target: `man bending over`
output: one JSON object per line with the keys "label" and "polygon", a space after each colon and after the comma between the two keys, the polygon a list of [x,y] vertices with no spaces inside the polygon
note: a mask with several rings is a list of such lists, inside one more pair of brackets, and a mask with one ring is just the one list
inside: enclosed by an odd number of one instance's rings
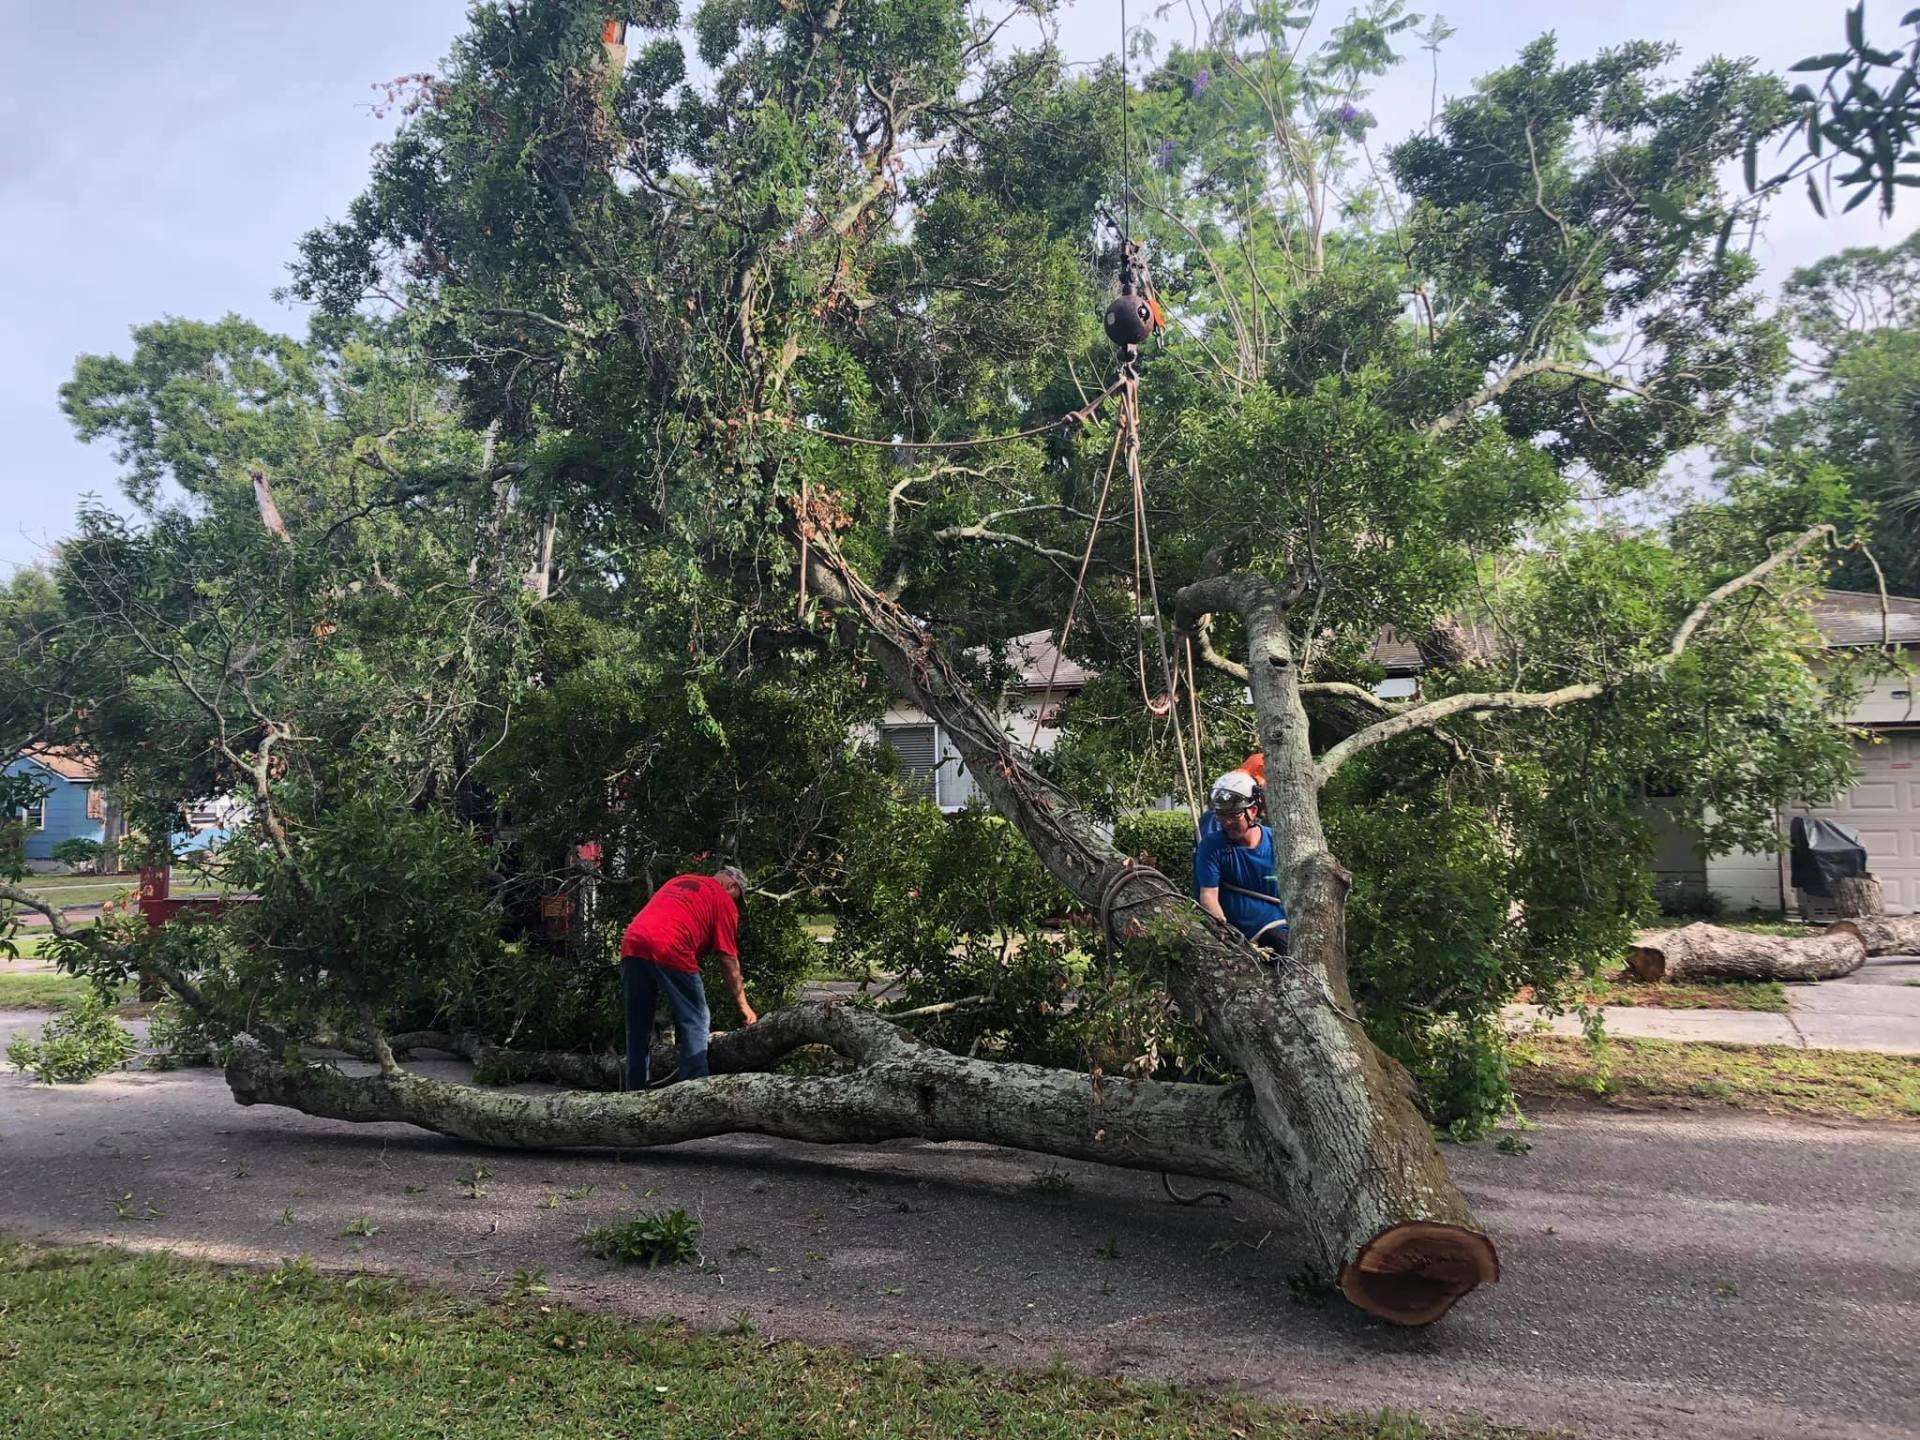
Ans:
{"label": "man bending over", "polygon": [[747,888],[744,873],[729,865],[711,876],[690,874],[667,880],[631,921],[622,937],[620,970],[625,1012],[625,1090],[644,1090],[649,1084],[653,1019],[659,992],[664,989],[673,1016],[678,1045],[678,1079],[685,1080],[709,1075],[710,1015],[699,965],[704,954],[717,954],[745,1024],[754,1024],[758,1017],[747,1001],[738,956],[739,905]]}

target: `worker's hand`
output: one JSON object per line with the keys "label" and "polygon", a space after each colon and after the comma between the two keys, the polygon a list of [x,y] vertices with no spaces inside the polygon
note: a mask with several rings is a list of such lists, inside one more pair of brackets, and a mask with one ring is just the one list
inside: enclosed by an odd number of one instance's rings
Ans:
{"label": "worker's hand", "polygon": [[757,1023],[758,1018],[757,1014],[749,1004],[742,1000],[738,1007],[741,1012],[744,1023],[749,1026]]}

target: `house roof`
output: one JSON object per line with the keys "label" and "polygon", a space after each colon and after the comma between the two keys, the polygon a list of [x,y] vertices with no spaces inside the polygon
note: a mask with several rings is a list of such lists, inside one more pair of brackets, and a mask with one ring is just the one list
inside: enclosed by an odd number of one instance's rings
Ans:
{"label": "house roof", "polygon": [[1018,667],[1018,685],[1029,691],[1044,691],[1050,688],[1059,691],[1079,690],[1093,678],[1092,672],[1057,649],[1050,630],[1039,630],[1013,637],[1004,645],[1003,654],[1007,660]]}
{"label": "house roof", "polygon": [[71,747],[32,746],[22,751],[20,757],[36,764],[65,780],[77,782],[92,781],[98,779],[98,766],[93,757]]}
{"label": "house roof", "polygon": [[1920,597],[1889,596],[1886,605],[1884,636],[1881,599],[1877,593],[1834,590],[1818,591],[1812,605],[1812,616],[1827,646],[1837,648],[1877,646],[1888,640],[1895,644],[1920,644]]}

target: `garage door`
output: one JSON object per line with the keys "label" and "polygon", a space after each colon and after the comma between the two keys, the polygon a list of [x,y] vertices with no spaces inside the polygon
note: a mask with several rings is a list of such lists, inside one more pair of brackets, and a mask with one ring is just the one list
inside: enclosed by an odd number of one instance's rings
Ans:
{"label": "garage door", "polygon": [[1857,781],[1851,790],[1830,806],[1800,808],[1793,812],[1835,820],[1857,832],[1868,852],[1870,869],[1881,882],[1889,910],[1920,913],[1920,732],[1881,732],[1878,743],[1856,741]]}

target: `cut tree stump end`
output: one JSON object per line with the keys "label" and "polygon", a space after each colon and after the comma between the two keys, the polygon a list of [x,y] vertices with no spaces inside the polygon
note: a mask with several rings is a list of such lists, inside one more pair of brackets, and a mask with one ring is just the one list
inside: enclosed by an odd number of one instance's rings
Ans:
{"label": "cut tree stump end", "polygon": [[1493,1284],[1499,1281],[1499,1262],[1494,1244],[1484,1235],[1461,1226],[1409,1220],[1390,1227],[1374,1237],[1342,1269],[1339,1281],[1341,1291],[1356,1307],[1397,1324],[1420,1327],[1437,1321],[1461,1298],[1482,1284]]}

